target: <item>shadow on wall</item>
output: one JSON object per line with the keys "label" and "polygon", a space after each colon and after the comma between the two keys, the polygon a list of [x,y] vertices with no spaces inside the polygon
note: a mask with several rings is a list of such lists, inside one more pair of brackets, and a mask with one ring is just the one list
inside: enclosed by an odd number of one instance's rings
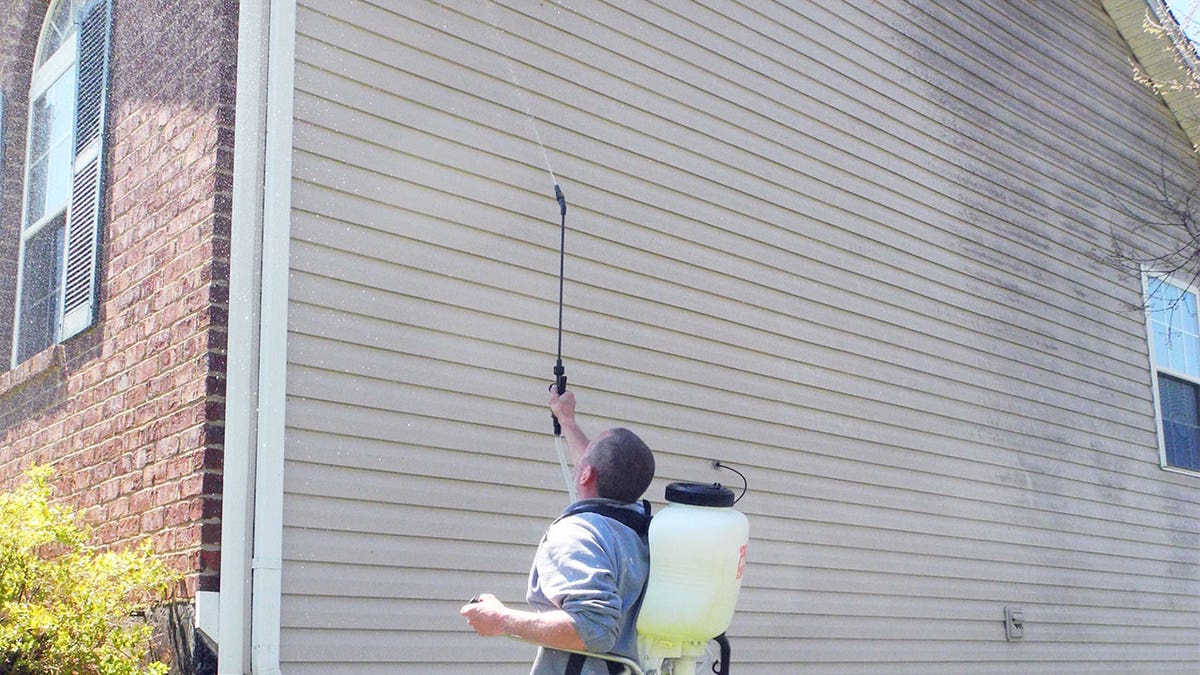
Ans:
{"label": "shadow on wall", "polygon": [[154,628],[153,641],[156,646],[153,657],[171,664],[170,675],[215,675],[217,671],[216,646],[207,642],[195,629],[195,609],[192,603],[183,602],[170,604],[156,609],[146,618]]}

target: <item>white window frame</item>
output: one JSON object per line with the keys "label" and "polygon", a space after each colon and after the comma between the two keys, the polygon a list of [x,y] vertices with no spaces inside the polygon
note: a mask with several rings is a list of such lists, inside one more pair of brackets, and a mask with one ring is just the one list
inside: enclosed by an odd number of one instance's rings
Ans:
{"label": "white window frame", "polygon": [[[1200,287],[1193,283],[1182,282],[1168,274],[1157,273],[1147,268],[1142,269],[1142,292],[1149,360],[1160,465],[1162,470],[1186,475],[1200,477],[1200,470],[1170,465],[1167,458],[1166,439],[1159,383],[1159,373],[1200,387],[1200,377],[1189,375],[1167,367],[1160,367],[1155,345],[1152,313],[1150,303],[1152,284],[1167,283],[1182,291],[1196,296],[1197,305],[1200,309]],[[1195,319],[1200,331],[1200,311]]]}
{"label": "white window frame", "polygon": [[[76,65],[78,50],[78,31],[74,31],[44,63],[36,67],[31,80],[27,114],[22,211],[20,230],[20,241],[16,273],[17,277],[11,351],[11,366],[15,368],[19,363],[21,332],[23,321],[21,314],[24,294],[25,260],[26,244],[68,209],[69,205],[63,205],[62,209],[42,215],[37,222],[26,226],[30,207],[30,191],[31,183],[34,106],[41,96],[64,75]],[[56,324],[51,344],[57,344],[62,331],[63,309],[62,278],[64,270],[60,269],[59,291],[55,313]],[[35,61],[40,52],[55,11],[62,2],[69,3],[73,0],[61,0],[48,7],[35,53]]]}

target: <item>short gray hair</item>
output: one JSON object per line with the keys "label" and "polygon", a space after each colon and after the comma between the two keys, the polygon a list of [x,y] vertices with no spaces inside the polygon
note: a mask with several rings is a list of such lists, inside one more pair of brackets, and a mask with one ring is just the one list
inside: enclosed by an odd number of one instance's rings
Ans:
{"label": "short gray hair", "polygon": [[597,492],[599,496],[627,503],[636,502],[649,486],[654,476],[655,464],[653,453],[643,440],[630,430],[623,428],[614,428],[594,442],[582,462],[593,467],[597,474]]}

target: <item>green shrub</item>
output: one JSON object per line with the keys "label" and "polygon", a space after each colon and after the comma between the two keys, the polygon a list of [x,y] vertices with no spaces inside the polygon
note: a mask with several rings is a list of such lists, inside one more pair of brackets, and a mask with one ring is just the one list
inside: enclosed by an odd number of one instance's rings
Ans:
{"label": "green shrub", "polygon": [[13,492],[0,494],[0,675],[165,675],[169,667],[162,662],[148,663],[150,626],[131,617],[164,600],[178,578],[152,552],[149,546],[118,552],[102,552],[88,543],[89,533],[78,524],[71,508],[51,504],[50,467],[35,467],[26,472],[27,482]]}

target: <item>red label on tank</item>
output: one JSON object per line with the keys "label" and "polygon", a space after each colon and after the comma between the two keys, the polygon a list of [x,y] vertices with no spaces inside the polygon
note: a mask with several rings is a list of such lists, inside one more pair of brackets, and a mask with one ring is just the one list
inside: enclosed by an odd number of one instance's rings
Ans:
{"label": "red label on tank", "polygon": [[742,545],[740,548],[740,556],[737,568],[736,579],[742,579],[746,562],[747,549],[747,545]]}

